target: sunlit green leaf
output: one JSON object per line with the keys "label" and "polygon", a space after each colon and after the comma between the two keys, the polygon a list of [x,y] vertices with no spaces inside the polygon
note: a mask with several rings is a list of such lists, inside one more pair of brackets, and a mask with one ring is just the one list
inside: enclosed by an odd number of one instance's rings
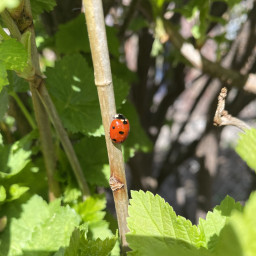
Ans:
{"label": "sunlit green leaf", "polygon": [[6,8],[10,8],[10,9],[14,8],[18,6],[20,2],[20,0],[1,0],[0,3],[0,12],[1,12]]}
{"label": "sunlit green leaf", "polygon": [[0,233],[0,252],[4,255],[27,255],[31,252],[33,256],[49,255],[53,251],[57,251],[62,246],[67,246],[72,232],[79,223],[81,218],[68,206],[64,207],[60,206],[60,200],[56,200],[48,205],[41,197],[35,195],[27,203],[20,205],[21,208],[13,206],[9,210],[12,216],[13,216],[8,223],[8,228],[6,228],[4,232]]}
{"label": "sunlit green leaf", "polygon": [[246,133],[241,133],[240,135],[240,139],[239,139],[236,147],[236,151],[245,162],[246,160],[247,165],[255,171],[256,171],[256,129],[252,128],[252,129],[246,131]]}
{"label": "sunlit green leaf", "polygon": [[[70,131],[74,133],[78,132],[82,132],[89,135],[99,136],[104,134],[102,127],[102,122],[97,91],[96,87],[94,84],[94,77],[92,67],[90,67],[84,58],[81,55],[78,54],[66,56],[61,60],[55,64],[55,68],[48,68],[46,74],[49,91],[52,97],[65,127]],[[114,76],[113,78],[116,102],[117,108],[121,105],[128,93],[129,88],[126,82]]]}

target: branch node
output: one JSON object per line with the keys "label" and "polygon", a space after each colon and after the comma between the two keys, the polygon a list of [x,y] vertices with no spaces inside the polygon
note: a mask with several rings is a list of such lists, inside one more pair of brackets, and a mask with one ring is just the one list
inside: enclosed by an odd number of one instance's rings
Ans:
{"label": "branch node", "polygon": [[222,88],[220,93],[218,97],[218,102],[216,112],[213,120],[213,124],[216,126],[232,125],[244,131],[247,129],[250,129],[251,127],[241,120],[230,115],[226,109],[225,111],[225,100],[227,96],[227,88],[225,87],[223,88]]}
{"label": "branch node", "polygon": [[122,183],[114,177],[112,175],[109,180],[109,183],[110,187],[113,192],[120,189],[124,187],[124,184]]}
{"label": "branch node", "polygon": [[98,87],[107,87],[111,85],[112,83],[112,81],[99,82],[95,81],[95,85]]}
{"label": "branch node", "polygon": [[26,80],[32,83],[30,84],[34,87],[33,88],[37,89],[41,89],[40,88],[44,81],[44,78],[40,75],[36,74],[32,77],[34,78],[30,78]]}

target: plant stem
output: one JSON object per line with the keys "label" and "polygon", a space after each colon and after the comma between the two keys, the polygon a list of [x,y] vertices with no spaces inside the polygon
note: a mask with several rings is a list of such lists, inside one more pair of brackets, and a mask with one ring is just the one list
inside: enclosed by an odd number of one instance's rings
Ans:
{"label": "plant stem", "polygon": [[[29,30],[31,34],[31,54],[32,62],[35,72],[33,76],[27,78],[30,85],[30,91],[31,89],[33,103],[42,143],[42,149],[45,161],[47,171],[50,197],[53,193],[50,191],[55,191],[59,196],[59,184],[54,180],[55,166],[56,160],[53,142],[52,143],[51,128],[48,116],[49,115],[54,126],[59,136],[61,142],[69,160],[75,174],[78,183],[82,191],[83,197],[84,199],[91,194],[90,192],[84,176],[81,167],[68,136],[63,126],[52,101],[45,86],[44,80],[41,73],[35,39],[35,34],[32,19],[32,15],[29,0],[22,0],[22,8],[18,7],[20,15],[24,15],[28,19],[22,19],[27,23],[18,23],[24,33]],[[21,34],[15,22],[7,11],[5,11],[3,19],[7,25],[11,25],[9,29],[17,39],[21,39]],[[25,25],[29,26],[25,29],[24,29]],[[18,20],[17,16],[14,17]]]}
{"label": "plant stem", "polygon": [[[31,62],[34,69],[34,73],[31,73],[28,79],[29,84],[32,95],[32,100],[39,131],[41,142],[43,155],[48,179],[49,193],[49,200],[51,201],[60,196],[60,190],[58,182],[54,179],[56,168],[56,159],[54,146],[51,133],[51,128],[49,120],[46,112],[36,92],[36,91],[40,84],[39,85],[40,80],[38,78],[41,74],[37,50],[35,42],[35,36],[31,11],[30,4],[29,0],[21,1],[20,6],[16,9],[12,10],[15,14],[14,16],[6,10],[1,14],[3,19],[3,20],[9,29],[13,37],[20,41],[21,35],[27,31],[31,32]],[[19,10],[19,12],[15,12],[14,10]]]}
{"label": "plant stem", "polygon": [[209,76],[218,78],[221,81],[231,86],[242,88],[246,91],[256,94],[256,76],[253,72],[247,75],[244,75],[239,72],[238,71],[223,67],[221,64],[211,61],[207,59],[201,54],[199,50],[194,48],[194,46],[186,41],[172,24],[168,21],[164,21],[164,25],[165,27],[166,33],[163,33],[162,37],[165,42],[167,38],[173,43],[174,47],[178,49],[185,58],[190,62],[192,66],[206,74],[210,75]]}
{"label": "plant stem", "polygon": [[21,36],[21,34],[15,22],[12,18],[10,14],[7,10],[6,10],[2,12],[1,15],[3,21],[9,30],[12,36],[18,40],[20,40]]}
{"label": "plant stem", "polygon": [[33,128],[31,129],[35,129],[37,128],[35,123],[33,119],[28,111],[21,100],[20,99],[18,95],[13,91],[8,93],[13,97],[23,113],[31,127]]}
{"label": "plant stem", "polygon": [[[76,177],[78,183],[82,191],[83,199],[84,199],[90,195],[90,192],[81,167],[79,162],[72,145],[67,134],[67,133],[63,127],[62,124],[55,107],[47,91],[45,86],[41,86],[41,89],[37,91],[38,95],[46,110],[53,124],[62,144],[68,158],[73,170]],[[44,81],[42,84],[44,85]]]}
{"label": "plant stem", "polygon": [[113,144],[109,136],[109,131],[110,123],[116,111],[116,110],[112,79],[108,49],[107,44],[103,11],[101,0],[83,0],[83,3],[85,11],[86,22],[88,30],[90,44],[94,69],[95,79],[95,84],[97,88],[100,105],[103,124],[105,132],[105,136],[107,148],[111,174],[109,182],[113,193],[119,229],[122,242],[122,248],[124,252],[128,249],[125,235],[128,231],[126,219],[128,216],[128,200],[126,180],[123,157],[121,149],[121,145]]}

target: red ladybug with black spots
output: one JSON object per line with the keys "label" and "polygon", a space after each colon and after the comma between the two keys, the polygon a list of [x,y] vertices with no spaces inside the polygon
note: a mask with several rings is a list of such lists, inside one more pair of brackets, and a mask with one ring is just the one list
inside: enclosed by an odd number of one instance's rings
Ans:
{"label": "red ladybug with black spots", "polygon": [[124,115],[120,114],[116,114],[114,117],[113,121],[111,122],[110,129],[110,136],[111,140],[115,143],[123,143],[127,138],[129,134],[130,129],[130,125],[128,119],[126,119]]}

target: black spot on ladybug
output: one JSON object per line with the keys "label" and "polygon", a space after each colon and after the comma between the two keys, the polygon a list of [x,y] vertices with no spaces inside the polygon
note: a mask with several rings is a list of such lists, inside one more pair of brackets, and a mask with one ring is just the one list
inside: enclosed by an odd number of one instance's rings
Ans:
{"label": "black spot on ladybug", "polygon": [[119,131],[119,134],[124,134],[124,132],[123,131]]}
{"label": "black spot on ladybug", "polygon": [[127,124],[129,123],[125,120],[123,120],[123,124]]}
{"label": "black spot on ladybug", "polygon": [[115,126],[112,126],[112,129],[115,129]]}
{"label": "black spot on ladybug", "polygon": [[116,139],[111,139],[114,141],[116,141]]}

